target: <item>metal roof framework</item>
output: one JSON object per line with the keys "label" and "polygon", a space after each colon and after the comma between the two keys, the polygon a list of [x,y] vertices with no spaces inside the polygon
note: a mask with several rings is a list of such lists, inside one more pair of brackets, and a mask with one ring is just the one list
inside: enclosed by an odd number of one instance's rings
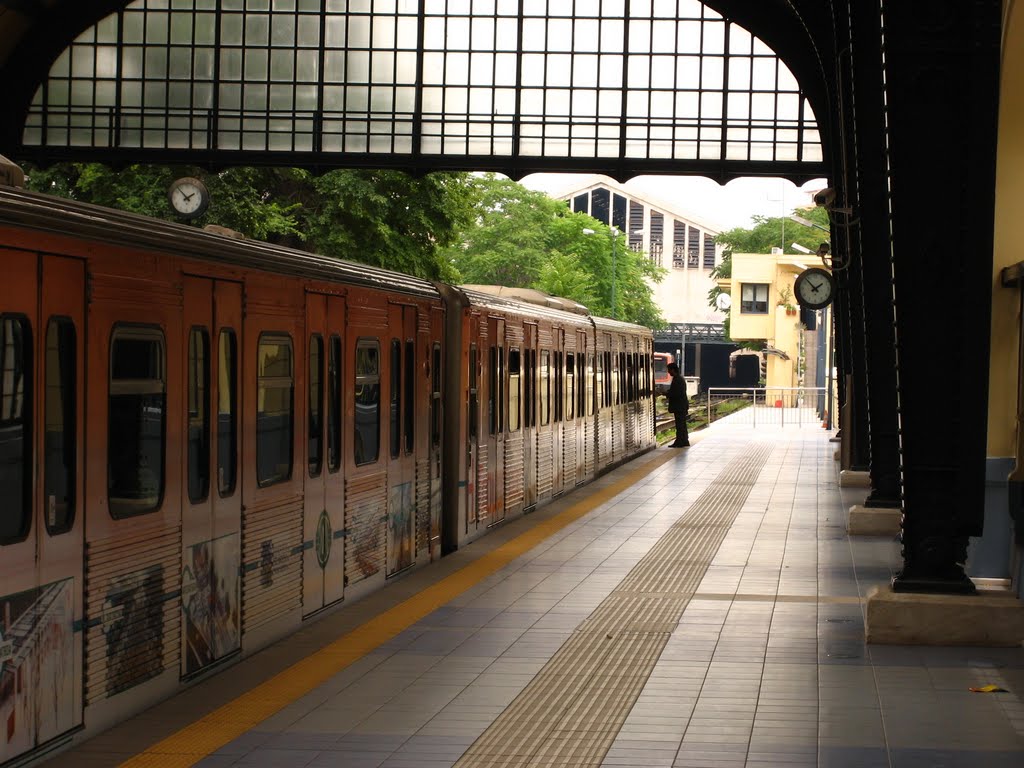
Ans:
{"label": "metal roof framework", "polygon": [[[103,11],[91,16],[61,0],[0,0],[15,13],[59,5],[70,12],[47,37],[41,19],[11,52],[30,74],[13,94],[13,109],[0,126],[0,151],[35,162],[98,158],[110,163],[185,162],[219,168],[228,165],[287,165],[323,169],[334,167],[397,167],[415,170],[497,170],[515,178],[537,170],[595,170],[620,179],[643,173],[701,174],[723,181],[740,176],[774,175],[800,182],[826,173],[824,140],[811,103],[827,109],[821,69],[803,86],[806,54],[799,46],[792,62],[783,61],[766,41],[731,19],[731,3],[690,0],[602,0],[596,2],[541,0],[141,0],[87,4]],[[771,39],[781,29],[795,30],[793,2],[767,1],[783,14],[763,28]]]}

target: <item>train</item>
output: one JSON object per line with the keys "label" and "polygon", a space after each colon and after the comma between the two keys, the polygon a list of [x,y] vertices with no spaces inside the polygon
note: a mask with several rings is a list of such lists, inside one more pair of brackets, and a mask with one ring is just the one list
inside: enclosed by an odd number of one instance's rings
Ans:
{"label": "train", "polygon": [[30,761],[90,736],[418,568],[423,567],[655,446],[653,341],[650,329],[593,315],[569,301],[488,287],[448,285],[248,239],[0,186],[0,627],[0,763]]}
{"label": "train", "polygon": [[668,353],[654,352],[652,356],[654,375],[654,385],[656,394],[666,394],[671,382],[671,378],[666,367],[674,362],[674,358],[672,354]]}

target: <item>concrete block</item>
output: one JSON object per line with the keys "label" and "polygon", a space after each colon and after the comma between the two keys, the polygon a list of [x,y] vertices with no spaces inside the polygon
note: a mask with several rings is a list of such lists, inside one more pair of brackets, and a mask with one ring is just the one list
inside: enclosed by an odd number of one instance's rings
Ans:
{"label": "concrete block", "polygon": [[839,482],[840,487],[870,487],[870,473],[866,471],[845,470],[841,470]]}
{"label": "concrete block", "polygon": [[851,535],[870,536],[894,536],[900,532],[902,514],[900,508],[880,508],[866,507],[862,505],[854,505],[849,508],[847,532]]}
{"label": "concrete block", "polygon": [[866,608],[866,639],[867,643],[945,646],[1020,646],[1024,639],[1024,603],[1011,594],[943,595],[916,593],[895,593],[889,586],[875,588],[868,594]]}
{"label": "concrete block", "polygon": [[837,450],[833,452],[833,458],[836,462],[840,460],[840,452],[841,451]]}

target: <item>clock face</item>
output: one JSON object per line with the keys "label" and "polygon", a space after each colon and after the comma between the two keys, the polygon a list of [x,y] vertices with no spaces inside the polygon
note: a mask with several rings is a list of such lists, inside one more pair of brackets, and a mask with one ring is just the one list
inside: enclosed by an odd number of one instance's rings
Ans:
{"label": "clock face", "polygon": [[206,210],[209,204],[209,194],[205,186],[200,180],[188,177],[177,180],[171,184],[168,194],[171,205],[178,214],[187,218],[193,218],[202,215]]}
{"label": "clock face", "polygon": [[798,276],[794,286],[796,297],[801,306],[810,309],[820,309],[830,304],[834,300],[836,283],[831,273],[823,269],[815,267],[806,270]]}

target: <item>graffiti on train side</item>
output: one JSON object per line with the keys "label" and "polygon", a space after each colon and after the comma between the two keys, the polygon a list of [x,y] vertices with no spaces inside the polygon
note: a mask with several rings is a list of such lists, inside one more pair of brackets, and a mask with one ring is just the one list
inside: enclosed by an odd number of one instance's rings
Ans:
{"label": "graffiti on train side", "polygon": [[387,573],[389,576],[413,565],[414,555],[414,521],[413,482],[407,482],[391,486],[390,493],[388,517],[388,541],[387,545],[388,563]]}
{"label": "graffiti on train side", "polygon": [[272,539],[261,542],[259,567],[260,573],[260,586],[264,588],[269,588],[273,586],[274,561],[274,547]]}
{"label": "graffiti on train side", "polygon": [[0,762],[4,762],[75,726],[74,695],[75,676],[74,663],[74,616],[73,579],[69,578],[25,591],[0,597],[0,722],[4,727],[0,748]]}
{"label": "graffiti on train side", "polygon": [[233,652],[239,647],[240,620],[239,601],[239,534],[233,533],[216,539],[195,544],[185,549],[185,563],[182,575],[182,606],[185,646],[184,673],[188,675]]}
{"label": "graffiti on train side", "polygon": [[164,567],[158,564],[117,577],[107,591],[102,614],[102,632],[106,641],[107,676],[106,685],[107,695],[114,695],[155,677],[163,671],[163,616],[165,597],[165,578]]}

